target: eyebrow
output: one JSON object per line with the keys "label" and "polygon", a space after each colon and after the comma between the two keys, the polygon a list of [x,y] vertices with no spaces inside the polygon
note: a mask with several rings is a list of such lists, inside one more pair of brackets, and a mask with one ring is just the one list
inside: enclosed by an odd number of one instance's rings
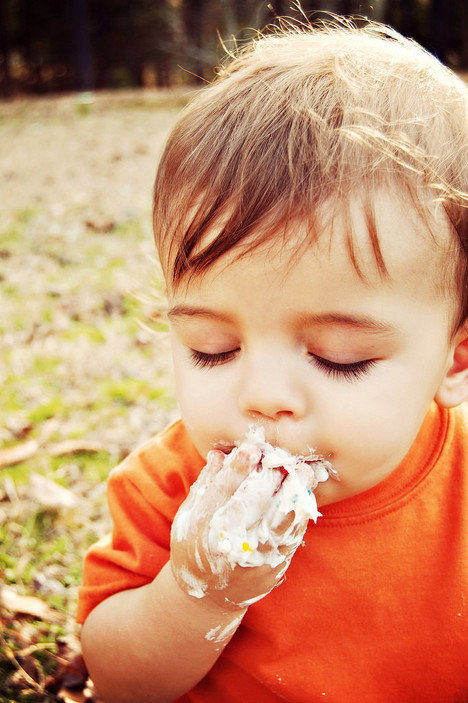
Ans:
{"label": "eyebrow", "polygon": [[[357,315],[335,312],[315,314],[299,314],[296,321],[299,326],[325,326],[330,325],[346,327],[352,329],[356,329],[376,334],[391,336],[399,334],[398,328],[393,325],[366,315]],[[233,317],[222,312],[202,307],[187,305],[176,305],[168,311],[168,316],[170,320],[176,320],[186,318],[200,318],[231,322]]]}
{"label": "eyebrow", "polygon": [[399,329],[391,323],[387,323],[367,315],[357,315],[335,312],[316,314],[305,314],[299,316],[299,323],[305,326],[322,325],[332,325],[345,327],[367,331],[377,334],[388,335],[396,335],[400,333]]}
{"label": "eyebrow", "polygon": [[170,320],[176,320],[180,318],[201,318],[218,320],[223,321],[230,321],[233,319],[229,315],[206,308],[187,305],[177,305],[168,310],[168,316]]}

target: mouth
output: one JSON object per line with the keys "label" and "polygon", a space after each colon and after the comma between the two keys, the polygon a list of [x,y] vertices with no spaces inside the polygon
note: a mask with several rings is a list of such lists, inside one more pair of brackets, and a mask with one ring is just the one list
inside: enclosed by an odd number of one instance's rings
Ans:
{"label": "mouth", "polygon": [[326,459],[323,455],[315,454],[299,457],[302,461],[312,467],[319,465],[323,466],[326,470],[330,478],[336,481],[341,481],[340,476],[330,461]]}
{"label": "mouth", "polygon": [[213,449],[219,451],[220,451],[226,455],[230,453],[233,449],[235,449],[238,444],[236,444],[229,442],[221,440],[213,445]]}
{"label": "mouth", "polygon": [[[245,440],[254,444],[258,445],[261,450],[263,460],[266,453],[271,455],[272,450],[275,454],[279,452],[284,455],[302,462],[310,466],[316,473],[317,469],[327,472],[327,476],[337,481],[341,480],[339,474],[330,462],[326,457],[310,449],[305,453],[300,453],[296,454],[285,448],[279,446],[277,442],[265,440],[265,433],[263,427],[255,426],[251,426],[244,440],[239,441],[234,443],[229,441],[221,440],[214,444],[214,449],[220,451],[227,456]],[[280,463],[276,468],[280,469],[284,476],[288,475],[288,468]]]}

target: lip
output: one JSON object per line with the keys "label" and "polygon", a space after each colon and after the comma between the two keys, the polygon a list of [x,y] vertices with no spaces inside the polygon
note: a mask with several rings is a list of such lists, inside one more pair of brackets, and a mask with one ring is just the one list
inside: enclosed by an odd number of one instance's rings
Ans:
{"label": "lip", "polygon": [[228,454],[234,449],[237,445],[231,442],[221,440],[221,441],[218,442],[214,444],[213,449],[216,450],[220,451],[227,455]]}
{"label": "lip", "polygon": [[[287,449],[281,446],[277,443],[266,440],[266,443],[271,444],[271,446],[286,449],[291,455],[296,456],[306,463],[313,467],[314,463],[323,463],[326,465],[329,476],[336,481],[340,481],[341,479],[338,473],[332,464],[324,456],[309,449],[309,453],[294,453]],[[226,455],[230,454],[239,444],[239,442],[235,443],[223,440],[221,440],[214,444],[213,449],[220,451]]]}

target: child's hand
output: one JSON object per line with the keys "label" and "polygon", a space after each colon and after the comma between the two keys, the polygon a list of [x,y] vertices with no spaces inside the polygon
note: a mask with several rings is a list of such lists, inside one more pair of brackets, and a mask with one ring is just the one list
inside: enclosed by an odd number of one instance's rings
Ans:
{"label": "child's hand", "polygon": [[259,464],[262,454],[261,448],[245,440],[241,445],[227,456],[217,450],[209,453],[207,463],[178,512],[173,523],[171,542],[171,565],[178,584],[185,592],[197,597],[207,597],[223,607],[245,607],[266,595],[280,582],[297,548],[300,544],[310,518],[316,519],[319,514],[311,489],[318,483],[312,466],[302,462],[296,463],[294,469],[272,468]]}

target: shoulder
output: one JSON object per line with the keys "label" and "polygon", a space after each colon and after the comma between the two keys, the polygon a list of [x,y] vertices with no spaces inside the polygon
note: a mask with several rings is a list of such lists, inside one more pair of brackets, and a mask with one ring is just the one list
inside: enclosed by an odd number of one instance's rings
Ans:
{"label": "shoulder", "polygon": [[109,490],[117,490],[121,487],[128,488],[129,483],[143,495],[151,495],[156,487],[165,494],[174,497],[186,494],[203,467],[204,461],[194,446],[181,419],[173,422],[158,434],[130,453],[111,473],[109,477]]}
{"label": "shoulder", "polygon": [[452,409],[450,411],[454,418],[464,424],[465,428],[467,427],[468,419],[468,402],[466,402],[461,405]]}
{"label": "shoulder", "polygon": [[439,451],[435,461],[436,469],[435,475],[443,482],[447,480],[447,485],[455,489],[455,498],[464,502],[468,497],[468,404],[443,410],[444,419],[442,425],[442,440],[439,446]]}
{"label": "shoulder", "polygon": [[468,456],[468,402],[464,404],[446,411],[448,419],[447,426],[447,430],[445,438],[445,446],[452,450],[461,451]]}
{"label": "shoulder", "polygon": [[80,590],[79,612],[78,618],[81,623],[98,603],[116,592],[140,586],[151,581],[169,558],[171,524],[180,505],[185,499],[190,487],[205,463],[192,443],[181,420],[174,422],[157,435],[127,456],[121,464],[112,471],[109,477],[107,494],[113,525],[111,536],[93,546],[86,554],[83,585]]}

